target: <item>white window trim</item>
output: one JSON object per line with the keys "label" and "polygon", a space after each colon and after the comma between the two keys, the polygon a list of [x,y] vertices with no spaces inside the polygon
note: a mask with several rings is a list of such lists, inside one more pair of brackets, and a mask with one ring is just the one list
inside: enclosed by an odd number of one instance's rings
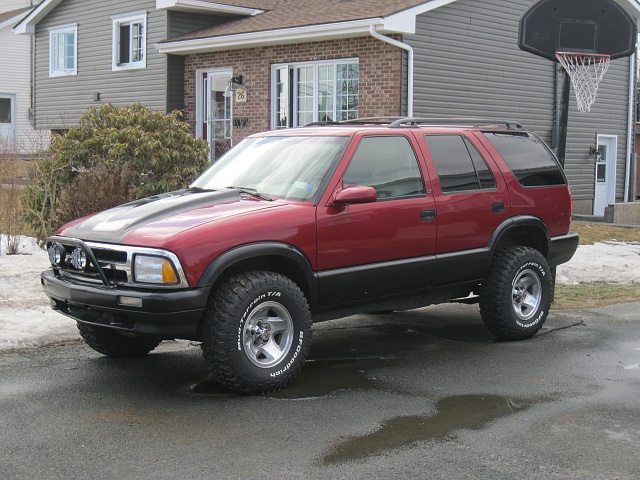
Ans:
{"label": "white window trim", "polygon": [[[352,64],[359,64],[359,58],[340,58],[337,59],[317,61],[297,62],[291,62],[271,65],[271,98],[270,102],[271,106],[271,128],[276,130],[277,120],[277,106],[276,104],[277,86],[276,82],[277,78],[277,69],[287,67],[297,67],[314,66],[314,74],[313,121],[318,121],[318,98],[317,94],[318,90],[319,80],[315,73],[318,66],[332,66],[337,69],[337,65]],[[297,102],[297,97],[288,100],[294,102],[294,116],[298,109]],[[294,126],[295,122],[293,118],[288,118],[288,127]],[[334,97],[334,115],[337,107],[337,102]],[[294,84],[298,81],[294,75]]]}
{"label": "white window trim", "polygon": [[[143,11],[117,16],[112,16],[112,71],[118,71],[136,69],[144,69],[147,65],[147,34],[148,30],[147,25],[147,12]],[[144,32],[141,46],[143,54],[142,60],[135,62],[130,62],[126,64],[118,64],[120,45],[120,24],[126,23],[141,22],[144,26]]]}
{"label": "white window trim", "polygon": [[[77,75],[78,59],[78,28],[77,24],[71,24],[69,25],[58,26],[49,28],[49,77],[55,77]],[[58,53],[54,49],[54,44],[53,39],[54,35],[64,34],[68,33],[74,33],[74,69],[54,69],[55,62],[54,61],[55,54]]]}

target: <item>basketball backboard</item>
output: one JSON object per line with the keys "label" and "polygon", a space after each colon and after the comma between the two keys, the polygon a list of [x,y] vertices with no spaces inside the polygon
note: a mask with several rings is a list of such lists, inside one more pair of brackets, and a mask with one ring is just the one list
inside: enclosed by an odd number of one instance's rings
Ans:
{"label": "basketball backboard", "polygon": [[606,54],[612,59],[633,55],[637,41],[637,31],[636,22],[613,0],[541,0],[530,7],[521,18],[520,25],[519,47],[523,50],[556,61],[556,52],[574,52],[590,54]]}

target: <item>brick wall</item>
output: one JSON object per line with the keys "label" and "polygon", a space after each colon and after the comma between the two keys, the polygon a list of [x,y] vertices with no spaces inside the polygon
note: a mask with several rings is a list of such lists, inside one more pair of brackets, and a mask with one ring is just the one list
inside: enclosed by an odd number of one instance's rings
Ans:
{"label": "brick wall", "polygon": [[196,70],[232,67],[234,76],[242,75],[247,94],[247,103],[234,103],[234,118],[248,118],[248,124],[243,127],[234,127],[234,144],[249,134],[270,129],[271,107],[271,65],[282,63],[329,60],[343,58],[359,58],[359,117],[384,116],[397,116],[401,114],[402,50],[370,37],[295,44],[283,46],[263,47],[223,52],[190,55],[186,57],[185,74],[185,118],[195,133]]}

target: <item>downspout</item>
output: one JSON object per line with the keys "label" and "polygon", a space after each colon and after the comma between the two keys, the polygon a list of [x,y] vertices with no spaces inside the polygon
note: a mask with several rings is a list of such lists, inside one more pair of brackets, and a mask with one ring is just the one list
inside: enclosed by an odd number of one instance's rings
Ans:
{"label": "downspout", "polygon": [[629,99],[628,124],[628,137],[626,157],[625,179],[623,203],[635,200],[633,199],[629,200],[630,186],[631,168],[632,154],[634,142],[634,110],[635,90],[636,58],[635,54],[630,57]]}
{"label": "downspout", "polygon": [[370,25],[370,33],[372,37],[384,42],[392,45],[404,50],[408,53],[408,68],[407,99],[407,117],[413,117],[414,87],[414,52],[412,46],[381,34],[377,32],[375,25]]}

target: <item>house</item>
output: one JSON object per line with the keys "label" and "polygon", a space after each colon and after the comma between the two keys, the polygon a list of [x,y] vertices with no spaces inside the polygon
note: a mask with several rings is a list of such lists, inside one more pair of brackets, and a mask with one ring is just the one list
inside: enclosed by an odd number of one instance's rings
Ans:
{"label": "house", "polygon": [[0,10],[0,64],[2,68],[0,72],[0,152],[16,153],[27,156],[31,156],[45,149],[48,145],[48,134],[36,131],[31,122],[32,116],[31,81],[31,64],[32,42],[30,38],[21,38],[14,35],[11,29],[32,10],[34,1],[26,0],[3,0]]}
{"label": "house", "polygon": [[[153,46],[157,42],[221,21],[216,9],[212,14],[207,8],[191,9],[173,9],[159,0],[45,0],[20,22],[13,31],[20,36],[33,38],[35,55],[33,82],[35,97],[34,114],[36,128],[40,130],[62,131],[76,125],[80,115],[90,107],[108,103],[122,106],[140,102],[152,109],[168,112],[184,107],[184,56],[160,54]],[[199,0],[191,3],[202,4],[211,3]]]}
{"label": "house", "polygon": [[[246,136],[259,131],[303,125],[312,121],[330,121],[377,116],[476,117],[516,120],[540,134],[546,142],[556,148],[561,73],[555,63],[518,49],[518,20],[535,0],[214,0],[143,0],[100,2],[93,0],[46,0],[15,28],[20,33],[31,33],[35,39],[35,119],[37,128],[56,130],[70,127],[87,107],[105,102],[126,104],[138,101],[158,110],[182,109],[196,136],[210,140],[212,160]],[[574,212],[584,214],[602,214],[606,204],[631,200],[634,181],[631,174],[634,98],[633,77],[635,57],[615,59],[600,87],[598,100],[588,114],[578,113],[572,101],[565,166],[574,198]],[[637,0],[615,0],[636,20],[640,18],[640,5]],[[605,162],[606,181],[596,175],[596,158]]]}

